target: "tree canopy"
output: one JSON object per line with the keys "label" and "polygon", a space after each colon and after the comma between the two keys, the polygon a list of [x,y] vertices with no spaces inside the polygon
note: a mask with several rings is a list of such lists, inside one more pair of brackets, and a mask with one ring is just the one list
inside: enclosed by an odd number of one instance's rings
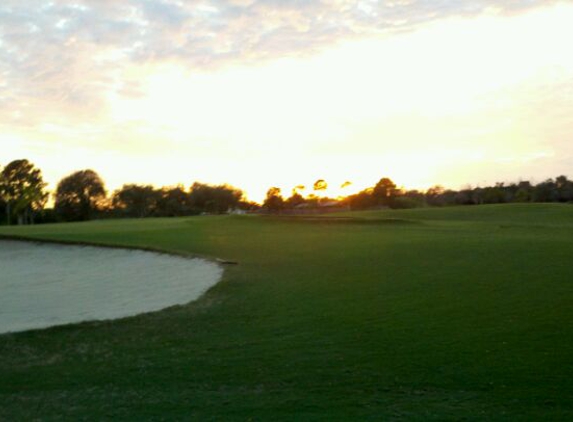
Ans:
{"label": "tree canopy", "polygon": [[263,204],[263,208],[264,208],[271,212],[277,212],[281,210],[284,206],[284,200],[281,195],[281,189],[277,187],[271,187],[267,192],[265,200]]}
{"label": "tree canopy", "polygon": [[125,216],[130,217],[146,217],[154,215],[157,211],[158,203],[161,196],[160,192],[150,185],[125,184],[120,190],[115,191],[112,197],[112,204],[113,208],[120,212]]}
{"label": "tree canopy", "polygon": [[41,171],[26,159],[19,160],[15,160],[6,165],[0,174],[0,194],[4,203],[6,211],[5,212],[8,224],[10,224],[12,216],[16,216],[19,224],[25,224],[33,222],[34,211],[41,209],[44,205],[49,195],[45,191],[46,184],[43,180]]}
{"label": "tree canopy", "polygon": [[103,181],[95,171],[88,169],[75,172],[61,180],[58,185],[55,196],[55,210],[65,221],[82,221],[92,219],[102,207],[106,192]]}
{"label": "tree canopy", "polygon": [[319,179],[314,183],[313,188],[314,191],[319,191],[326,190],[328,187],[328,185],[326,181],[322,179]]}
{"label": "tree canopy", "polygon": [[238,207],[244,196],[243,191],[228,185],[218,185],[214,186],[196,182],[191,186],[190,195],[191,206],[203,212],[204,212],[221,214]]}
{"label": "tree canopy", "polygon": [[381,205],[390,206],[393,200],[399,192],[395,183],[389,178],[386,177],[381,179],[374,187],[372,193],[373,198]]}

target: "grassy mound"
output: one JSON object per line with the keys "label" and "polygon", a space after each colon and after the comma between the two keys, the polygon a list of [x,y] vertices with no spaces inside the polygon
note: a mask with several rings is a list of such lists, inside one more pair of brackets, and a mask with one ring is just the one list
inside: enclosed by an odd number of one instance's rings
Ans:
{"label": "grassy mound", "polygon": [[226,268],[224,279],[195,304],[112,322],[83,324],[0,336],[0,420],[47,418],[213,419],[268,420],[457,419],[573,419],[573,206],[530,204],[349,213],[345,223],[316,219],[291,219],[233,216],[104,221],[76,224],[0,228],[0,233],[44,239],[123,245],[210,256],[240,262]]}

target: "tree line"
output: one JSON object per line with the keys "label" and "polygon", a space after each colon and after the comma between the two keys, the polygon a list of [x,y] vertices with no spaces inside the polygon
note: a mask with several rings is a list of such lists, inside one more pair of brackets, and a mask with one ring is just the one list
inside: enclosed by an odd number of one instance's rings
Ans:
{"label": "tree line", "polygon": [[480,187],[468,187],[458,190],[446,189],[438,184],[424,191],[399,189],[389,178],[383,178],[373,187],[345,198],[351,209],[364,209],[382,206],[393,208],[410,208],[432,206],[471,205],[513,203],[538,202],[573,202],[573,182],[565,176],[559,176],[554,179],[548,179],[535,185],[527,181],[523,181],[508,184],[499,182],[492,186]]}
{"label": "tree line", "polygon": [[0,220],[5,224],[27,224],[66,221],[84,221],[99,218],[188,216],[204,213],[225,213],[233,209],[249,209],[257,205],[246,200],[243,191],[229,185],[212,185],[195,182],[188,190],[182,186],[156,188],[150,185],[127,184],[108,195],[104,182],[96,172],[89,169],[77,171],[65,177],[59,182],[53,195],[53,208],[46,208],[49,197],[41,171],[26,159],[12,161],[0,171]]}
{"label": "tree line", "polygon": [[[305,198],[299,193],[299,189],[305,186],[298,186],[293,189],[291,196],[285,198],[278,187],[273,187],[268,190],[262,207],[272,212],[281,212],[303,207],[314,207],[319,208],[336,200],[339,207],[346,207],[353,210],[360,210],[382,208],[402,209],[433,206],[496,204],[518,202],[573,202],[573,181],[562,175],[553,179],[549,179],[537,184],[533,184],[528,181],[506,184],[502,182],[497,183],[493,186],[479,187],[469,187],[458,190],[446,189],[438,184],[424,191],[399,188],[390,178],[385,177],[379,180],[375,185],[355,194],[338,199],[321,197],[312,194]],[[318,180],[314,185],[314,191],[326,189],[327,183],[323,180]]]}
{"label": "tree line", "polygon": [[[245,210],[277,213],[324,207],[344,208],[348,209],[407,208],[435,206],[493,204],[516,202],[573,202],[573,182],[564,175],[535,184],[525,181],[510,184],[500,183],[485,187],[469,187],[459,190],[446,189],[440,186],[434,186],[425,191],[401,189],[390,178],[384,177],[374,185],[358,193],[341,198],[329,198],[320,195],[329,187],[325,180],[319,179],[313,184],[313,193],[304,197],[301,193],[306,187],[299,184],[293,188],[291,195],[285,198],[278,187],[270,187],[262,205],[247,201],[242,190],[226,184],[213,185],[196,182],[187,189],[182,186],[156,188],[150,185],[127,184],[109,194],[101,177],[94,171],[89,169],[77,171],[63,178],[58,184],[53,196],[53,208],[46,208],[49,197],[41,170],[26,159],[10,161],[0,172],[0,224],[30,224],[63,221],[84,221],[98,218],[190,216],[204,213],[215,214],[227,213],[232,210]],[[345,182],[341,187],[347,186],[351,182]]]}

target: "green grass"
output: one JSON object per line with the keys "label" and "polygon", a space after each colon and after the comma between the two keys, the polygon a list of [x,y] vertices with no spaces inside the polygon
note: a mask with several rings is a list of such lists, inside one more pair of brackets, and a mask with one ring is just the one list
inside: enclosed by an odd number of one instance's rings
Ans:
{"label": "green grass", "polygon": [[0,233],[43,239],[92,242],[156,248],[181,253],[192,253],[238,261],[238,266],[227,266],[223,280],[196,303],[117,321],[86,323],[0,336],[0,420],[62,419],[329,420],[403,419],[414,420],[573,420],[573,205],[535,204],[349,213],[343,218],[310,219],[234,216],[104,221],[76,224],[0,228]]}

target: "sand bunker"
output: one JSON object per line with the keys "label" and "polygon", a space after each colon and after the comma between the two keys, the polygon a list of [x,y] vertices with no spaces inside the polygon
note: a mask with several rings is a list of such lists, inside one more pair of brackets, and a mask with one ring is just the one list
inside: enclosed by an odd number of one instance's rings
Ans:
{"label": "sand bunker", "polygon": [[143,251],[11,241],[0,240],[0,333],[20,331],[83,321],[119,318],[162,309],[173,305],[184,304],[196,299],[220,280],[223,271],[220,266],[206,260],[185,258]]}

